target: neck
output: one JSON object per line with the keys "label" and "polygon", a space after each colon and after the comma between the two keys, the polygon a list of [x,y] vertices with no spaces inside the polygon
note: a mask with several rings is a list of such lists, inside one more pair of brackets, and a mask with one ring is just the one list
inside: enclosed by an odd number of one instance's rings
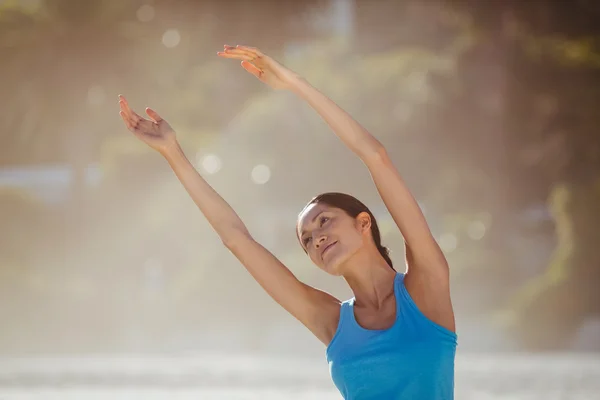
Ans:
{"label": "neck", "polygon": [[355,297],[355,303],[359,306],[378,309],[382,306],[384,302],[394,291],[393,284],[396,271],[392,269],[381,255],[378,253],[368,252],[364,253],[360,252],[354,255],[351,260],[348,260],[343,276],[349,285]]}

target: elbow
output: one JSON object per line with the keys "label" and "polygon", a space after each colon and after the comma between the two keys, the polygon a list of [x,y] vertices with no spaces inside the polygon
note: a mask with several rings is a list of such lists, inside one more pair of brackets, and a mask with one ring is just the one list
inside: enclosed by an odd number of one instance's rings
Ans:
{"label": "elbow", "polygon": [[374,162],[384,162],[390,159],[385,148],[381,143],[377,141],[376,143],[370,146],[365,146],[365,150],[362,151],[360,157],[367,165]]}

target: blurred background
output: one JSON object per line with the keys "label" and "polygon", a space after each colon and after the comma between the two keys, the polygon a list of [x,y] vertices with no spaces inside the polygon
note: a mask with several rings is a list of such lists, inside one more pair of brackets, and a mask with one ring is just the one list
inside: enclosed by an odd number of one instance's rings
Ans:
{"label": "blurred background", "polygon": [[591,1],[245,0],[2,0],[0,12],[0,399],[340,398],[330,380],[322,344],[266,295],[222,244],[162,158],[127,132],[118,114],[117,94],[124,94],[138,112],[151,105],[176,129],[184,150],[210,184],[236,209],[256,238],[283,261],[303,281],[345,299],[352,296],[343,280],[329,277],[312,265],[298,245],[294,230],[297,215],[308,200],[322,191],[342,191],[355,195],[373,209],[398,270],[404,271],[403,242],[362,163],[345,148],[311,109],[292,94],[270,90],[232,61],[216,57],[224,44],[254,45],[299,73],[352,114],[384,143],[418,200],[451,265],[452,292],[458,327],[457,390],[458,399],[592,399],[600,393],[600,42],[600,6]]}

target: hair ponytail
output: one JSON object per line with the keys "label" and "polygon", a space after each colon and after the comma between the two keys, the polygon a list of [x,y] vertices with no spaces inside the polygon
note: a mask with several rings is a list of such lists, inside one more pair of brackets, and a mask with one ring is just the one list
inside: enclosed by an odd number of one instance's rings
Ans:
{"label": "hair ponytail", "polygon": [[381,245],[381,243],[378,244],[377,248],[382,256],[392,269],[394,269],[392,261],[390,257],[390,252],[389,248],[386,247]]}

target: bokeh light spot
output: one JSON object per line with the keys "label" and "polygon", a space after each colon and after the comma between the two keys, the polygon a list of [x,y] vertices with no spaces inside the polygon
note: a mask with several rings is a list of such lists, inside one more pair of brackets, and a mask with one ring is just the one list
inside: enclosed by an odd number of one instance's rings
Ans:
{"label": "bokeh light spot", "polygon": [[200,164],[205,171],[210,174],[214,174],[218,172],[222,167],[222,161],[217,155],[213,154],[207,154],[200,159]]}
{"label": "bokeh light spot", "polygon": [[173,48],[177,46],[180,42],[181,38],[179,31],[175,29],[169,29],[164,33],[162,38],[162,42],[165,46],[169,48]]}
{"label": "bokeh light spot", "polygon": [[474,221],[469,224],[469,225],[467,229],[467,233],[470,238],[474,240],[478,240],[482,239],[486,232],[486,228],[485,224],[481,221]]}
{"label": "bokeh light spot", "polygon": [[257,184],[264,184],[268,182],[270,178],[271,174],[270,168],[267,166],[262,164],[258,164],[260,165],[257,165],[252,169],[251,176],[252,181]]}

